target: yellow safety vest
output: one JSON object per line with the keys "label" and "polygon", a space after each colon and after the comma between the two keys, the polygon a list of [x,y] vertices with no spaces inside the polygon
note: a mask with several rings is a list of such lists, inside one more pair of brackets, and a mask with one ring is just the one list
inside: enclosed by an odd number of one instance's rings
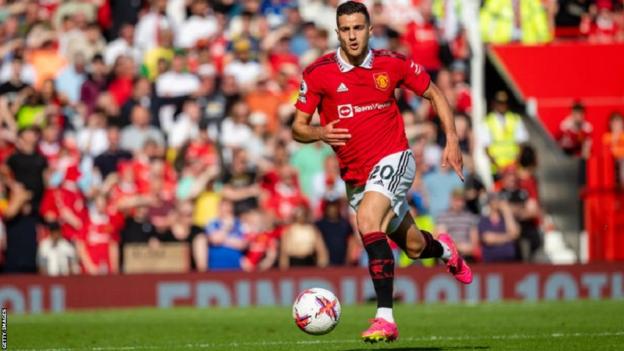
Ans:
{"label": "yellow safety vest", "polygon": [[[503,125],[495,113],[491,112],[486,117],[486,123],[491,136],[491,142],[487,149],[489,153],[499,167],[503,167],[513,164],[516,160],[521,149],[515,139],[516,130],[520,122],[521,124],[520,116],[512,112],[507,112],[505,115],[505,122]],[[492,169],[496,172],[496,167],[493,165]]]}
{"label": "yellow safety vest", "polygon": [[[509,43],[512,39],[514,24],[514,16],[512,0],[487,0],[480,12],[480,21],[481,33],[483,41],[489,43]],[[553,34],[549,29],[546,11],[540,0],[520,0],[521,42],[525,44],[536,44],[550,42],[553,38]]]}
{"label": "yellow safety vest", "polygon": [[[442,20],[447,16],[446,9],[447,11],[446,4],[447,0],[434,0],[432,6],[432,12],[438,20]],[[462,20],[462,10],[463,12],[462,0],[456,0],[453,4],[453,10],[457,18],[461,22]]]}

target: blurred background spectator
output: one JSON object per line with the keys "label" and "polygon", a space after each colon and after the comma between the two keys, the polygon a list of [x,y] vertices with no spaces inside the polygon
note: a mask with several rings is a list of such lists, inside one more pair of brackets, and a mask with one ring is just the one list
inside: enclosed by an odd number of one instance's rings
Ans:
{"label": "blurred background spectator", "polygon": [[517,240],[520,234],[520,231],[514,218],[510,207],[506,200],[504,195],[495,193],[490,193],[487,197],[488,212],[480,218],[478,225],[479,236],[481,244],[482,258],[484,262],[513,262],[519,260],[517,248]]}
{"label": "blurred background spectator", "polygon": [[526,143],[529,138],[528,133],[520,115],[510,110],[509,109],[509,97],[506,91],[500,91],[495,94],[492,104],[492,110],[485,118],[485,123],[483,127],[480,131],[483,144],[486,148],[486,153],[492,165],[492,171],[496,179],[499,175],[499,172],[506,167],[514,164],[518,156],[521,144]]}
{"label": "blurred background spectator", "polygon": [[501,186],[499,194],[506,204],[510,209],[515,221],[520,226],[520,235],[518,243],[519,247],[518,253],[520,257],[527,261],[531,260],[541,245],[541,236],[539,228],[540,214],[539,204],[534,194],[531,195],[528,191],[520,187],[520,178],[516,167],[509,167],[504,171],[500,182]]}
{"label": "blurred background spectator", "polygon": [[33,273],[37,272],[36,256],[37,248],[37,229],[36,227],[38,220],[34,206],[33,192],[29,190],[20,182],[14,181],[8,184],[9,191],[8,198],[8,202],[3,212],[3,218],[6,229],[6,256],[4,264],[4,271],[10,273]]}
{"label": "blurred background spectator", "polygon": [[557,137],[559,144],[565,153],[571,156],[577,157],[581,157],[585,159],[589,157],[591,149],[591,135],[593,128],[591,124],[585,120],[585,106],[579,101],[573,103],[571,110],[571,114],[568,116],[561,122],[560,127],[559,136]]}
{"label": "blurred background spectator", "polygon": [[[243,252],[246,248],[248,244],[244,235],[242,223],[239,218],[235,216],[234,205],[230,200],[222,199],[219,209],[219,218],[208,224],[206,228],[206,234],[208,243],[207,258],[207,268],[211,270],[240,270],[243,257]],[[197,266],[201,267],[202,263]]]}
{"label": "blurred background spectator", "polygon": [[278,257],[278,237],[280,233],[279,229],[272,225],[270,216],[262,211],[258,210],[254,210],[248,212],[243,219],[244,230],[246,234],[246,239],[248,243],[248,248],[242,260],[242,267],[244,271],[262,271],[267,270],[273,267],[277,261]]}
{"label": "blurred background spectator", "polygon": [[304,206],[298,206],[293,215],[293,223],[284,228],[281,240],[281,247],[279,259],[279,268],[284,269],[292,267],[310,267],[314,266],[323,267],[327,266],[329,262],[329,255],[321,234],[315,226],[310,221],[310,214],[308,209]]}
{"label": "blurred background spectator", "polygon": [[526,44],[535,44],[548,42],[553,39],[554,31],[554,17],[557,7],[557,2],[553,0],[544,1],[540,0],[526,0],[522,1],[502,0],[486,0],[483,5],[480,18],[483,42],[500,43],[507,43],[513,41],[517,41]]}
{"label": "blurred background spectator", "polygon": [[609,125],[608,132],[604,134],[602,140],[603,144],[614,158],[615,164],[615,170],[616,180],[620,187],[624,186],[624,116],[618,112],[613,112],[609,118]]}
{"label": "blurred background spectator", "polygon": [[358,245],[354,235],[354,231],[350,223],[348,218],[344,213],[344,205],[339,198],[326,197],[322,204],[322,216],[315,224],[322,236],[329,255],[329,265],[334,266],[342,266],[348,264],[353,264],[355,250],[355,245]]}
{"label": "blurred background spectator", "polygon": [[40,241],[37,250],[37,261],[40,274],[51,276],[62,276],[81,273],[78,264],[79,260],[74,247],[70,242],[62,237],[59,224],[55,222],[52,222],[47,225],[48,236]]}
{"label": "blurred background spectator", "polygon": [[477,227],[478,223],[478,217],[465,209],[465,197],[463,188],[455,188],[452,193],[449,207],[447,211],[439,215],[436,219],[437,226],[435,232],[442,233],[447,233],[451,235],[456,243],[459,253],[469,262],[475,262],[480,254],[479,249],[479,239]]}

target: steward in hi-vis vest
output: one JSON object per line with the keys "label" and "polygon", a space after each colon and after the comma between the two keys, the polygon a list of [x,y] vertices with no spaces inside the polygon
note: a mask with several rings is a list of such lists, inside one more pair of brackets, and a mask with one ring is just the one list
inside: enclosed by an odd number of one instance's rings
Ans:
{"label": "steward in hi-vis vest", "polygon": [[507,93],[503,91],[499,91],[495,96],[493,110],[485,117],[485,130],[483,133],[483,139],[487,154],[492,164],[492,172],[496,173],[502,169],[515,163],[520,151],[520,145],[528,140],[528,135],[520,115],[508,110],[508,97]]}

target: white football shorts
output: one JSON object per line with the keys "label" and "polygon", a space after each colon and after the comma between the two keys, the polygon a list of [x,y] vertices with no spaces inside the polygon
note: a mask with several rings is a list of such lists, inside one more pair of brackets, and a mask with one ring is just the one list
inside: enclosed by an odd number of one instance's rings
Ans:
{"label": "white football shorts", "polygon": [[349,200],[350,207],[356,211],[366,192],[371,191],[379,192],[389,198],[391,207],[396,215],[391,221],[387,230],[390,234],[398,228],[409,208],[406,200],[406,196],[414,180],[416,167],[414,157],[410,149],[386,156],[380,160],[372,169],[365,185],[358,187],[354,187],[347,185],[347,196]]}

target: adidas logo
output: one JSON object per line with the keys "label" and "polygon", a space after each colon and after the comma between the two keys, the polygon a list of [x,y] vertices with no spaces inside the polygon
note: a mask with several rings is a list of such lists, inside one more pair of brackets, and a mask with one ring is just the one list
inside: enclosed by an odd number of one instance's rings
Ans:
{"label": "adidas logo", "polygon": [[379,185],[383,186],[383,182],[380,180],[376,180],[378,181],[374,182],[375,185]]}
{"label": "adidas logo", "polygon": [[337,89],[336,92],[347,92],[348,90],[347,86],[343,83],[340,83],[340,84]]}

